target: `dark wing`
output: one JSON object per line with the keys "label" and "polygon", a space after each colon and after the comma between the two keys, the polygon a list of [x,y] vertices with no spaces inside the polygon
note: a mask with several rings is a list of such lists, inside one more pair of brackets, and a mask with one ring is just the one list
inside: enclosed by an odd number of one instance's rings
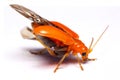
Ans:
{"label": "dark wing", "polygon": [[20,5],[15,4],[11,4],[10,6],[22,15],[27,18],[39,24],[44,24],[42,23],[49,25],[50,24],[48,20],[46,19],[45,19],[37,14],[31,10]]}

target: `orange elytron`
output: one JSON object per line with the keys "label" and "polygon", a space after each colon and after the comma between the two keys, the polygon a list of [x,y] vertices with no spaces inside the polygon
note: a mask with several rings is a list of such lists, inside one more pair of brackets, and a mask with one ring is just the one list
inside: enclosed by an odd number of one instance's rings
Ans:
{"label": "orange elytron", "polygon": [[[57,65],[54,71],[55,73],[57,69],[58,69],[60,65],[66,57],[68,57],[71,52],[72,52],[73,55],[76,56],[81,69],[83,70],[83,68],[81,64],[82,63],[89,61],[93,61],[96,59],[89,59],[88,56],[89,54],[93,49],[104,33],[107,29],[109,27],[106,27],[106,28],[95,43],[96,44],[92,45],[94,39],[92,37],[92,40],[90,46],[87,48],[84,43],[80,40],[79,41],[79,37],[78,34],[77,34],[70,29],[64,25],[58,22],[54,21],[49,21],[46,19],[45,19],[38,15],[34,12],[22,6],[15,4],[11,4],[13,5],[9,5],[13,8],[18,12],[27,18],[28,18],[33,21],[32,24],[32,29],[28,28],[28,27],[22,30],[21,33],[24,38],[37,40],[38,41],[45,47],[50,54],[51,55],[57,57],[61,57],[61,59]],[[77,55],[80,54],[81,56],[81,58]]]}

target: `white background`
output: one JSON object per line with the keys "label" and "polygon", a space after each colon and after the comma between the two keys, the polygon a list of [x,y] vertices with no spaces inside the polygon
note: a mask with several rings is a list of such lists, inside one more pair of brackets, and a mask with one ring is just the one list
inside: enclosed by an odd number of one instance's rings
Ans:
{"label": "white background", "polygon": [[[28,0],[24,1],[20,0],[9,0],[2,2],[1,0],[1,9],[0,14],[1,18],[0,25],[1,23],[0,30],[0,37],[1,35],[0,42],[0,80],[110,80],[108,79],[115,80],[119,80],[120,66],[120,57],[119,59],[120,53],[120,7],[120,3],[119,2],[114,0],[115,1],[109,0],[110,1],[103,0],[97,1],[91,0],[79,1],[72,0],[74,1],[60,0],[61,1],[55,0],[37,0]],[[81,40],[88,46],[93,36],[96,40],[108,24],[109,28],[104,35],[93,51],[89,56],[92,58],[97,58],[97,60],[96,61],[83,64],[84,70],[85,71],[81,71],[77,62],[76,61],[72,61],[68,58],[60,67],[60,69],[55,73],[53,73],[53,71],[57,62],[54,58],[47,55],[43,55],[39,56],[31,54],[30,54],[29,50],[33,50],[38,49],[43,47],[39,42],[22,39],[21,35],[20,34],[20,30],[26,26],[30,26],[31,21],[25,18],[18,13],[8,5],[13,3],[20,4],[34,11],[45,18],[49,20],[53,20],[58,21],[65,24],[66,25],[74,31],[79,34]]]}

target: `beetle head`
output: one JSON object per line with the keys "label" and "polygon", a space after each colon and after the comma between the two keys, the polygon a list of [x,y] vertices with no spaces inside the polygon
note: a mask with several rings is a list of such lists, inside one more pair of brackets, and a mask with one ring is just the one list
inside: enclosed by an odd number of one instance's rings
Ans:
{"label": "beetle head", "polygon": [[89,50],[81,40],[76,39],[74,43],[74,45],[72,45],[73,54],[77,55],[75,54],[80,53],[81,57],[82,57],[82,61],[85,62],[86,62],[88,57],[89,51]]}
{"label": "beetle head", "polygon": [[[92,37],[92,40],[89,46],[90,47],[86,49],[86,51],[81,52],[82,60],[82,62],[85,62],[89,60],[88,55],[88,54],[92,52],[92,47],[91,49],[93,42],[94,39]],[[84,49],[86,46],[83,46]]]}
{"label": "beetle head", "polygon": [[93,37],[90,45],[89,48],[86,47],[84,43],[80,40],[76,39],[74,43],[74,45],[72,45],[73,54],[77,55],[75,54],[80,53],[82,60],[83,63],[89,60],[88,57],[89,53],[93,52],[92,51],[92,48],[91,47],[93,43]]}

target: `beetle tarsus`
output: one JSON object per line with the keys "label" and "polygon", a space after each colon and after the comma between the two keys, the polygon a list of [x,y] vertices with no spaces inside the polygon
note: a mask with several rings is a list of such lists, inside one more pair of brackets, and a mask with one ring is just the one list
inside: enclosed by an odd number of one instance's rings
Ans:
{"label": "beetle tarsus", "polygon": [[81,64],[80,66],[80,67],[83,72],[84,69]]}
{"label": "beetle tarsus", "polygon": [[91,58],[93,59],[88,59],[88,61],[95,61],[97,59],[95,58]]}
{"label": "beetle tarsus", "polygon": [[76,55],[77,57],[78,62],[81,69],[83,72],[84,68],[82,66],[80,59],[78,55]]}
{"label": "beetle tarsus", "polygon": [[46,52],[47,51],[46,48],[44,48],[40,50],[30,50],[30,52],[31,54],[40,55]]}

